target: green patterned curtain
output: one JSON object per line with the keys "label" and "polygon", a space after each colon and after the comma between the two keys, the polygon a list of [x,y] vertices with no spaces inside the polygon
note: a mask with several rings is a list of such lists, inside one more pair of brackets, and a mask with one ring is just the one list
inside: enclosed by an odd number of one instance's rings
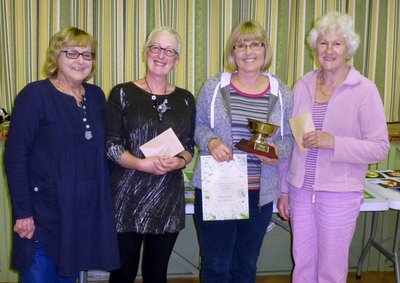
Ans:
{"label": "green patterned curtain", "polygon": [[161,25],[170,25],[178,31],[183,41],[183,49],[180,63],[170,78],[171,82],[188,89],[196,95],[205,80],[223,70],[223,58],[224,46],[231,30],[238,22],[249,19],[259,21],[268,32],[275,52],[270,71],[291,85],[306,72],[317,68],[304,39],[315,18],[328,11],[334,10],[348,13],[355,18],[357,31],[361,38],[361,43],[352,63],[362,73],[376,83],[384,102],[387,120],[391,122],[400,121],[400,1],[394,0],[0,0],[0,105],[8,111],[12,109],[13,100],[19,91],[29,82],[42,79],[41,69],[49,39],[59,29],[66,26],[76,26],[87,31],[95,36],[99,42],[98,70],[91,82],[100,85],[107,95],[112,86],[121,82],[136,79],[144,75],[145,69],[142,58],[142,48],[148,33],[155,27]]}

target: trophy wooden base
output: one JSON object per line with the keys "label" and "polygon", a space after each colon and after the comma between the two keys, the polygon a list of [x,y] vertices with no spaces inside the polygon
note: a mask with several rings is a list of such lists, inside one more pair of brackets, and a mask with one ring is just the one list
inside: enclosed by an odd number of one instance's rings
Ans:
{"label": "trophy wooden base", "polygon": [[275,148],[264,144],[259,144],[254,142],[254,141],[243,139],[242,139],[237,143],[236,142],[235,147],[241,150],[246,152],[260,155],[265,156],[272,159],[278,159],[278,157],[275,151]]}

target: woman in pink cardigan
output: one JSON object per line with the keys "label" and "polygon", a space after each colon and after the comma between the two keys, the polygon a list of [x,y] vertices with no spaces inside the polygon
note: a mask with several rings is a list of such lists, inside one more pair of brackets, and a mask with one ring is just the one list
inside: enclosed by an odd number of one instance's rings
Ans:
{"label": "woman in pink cardigan", "polygon": [[348,267],[348,254],[363,198],[364,179],[368,164],[380,162],[386,158],[389,148],[388,135],[384,111],[380,95],[374,83],[361,74],[346,62],[354,55],[359,43],[359,36],[355,33],[353,20],[349,15],[330,12],[317,20],[307,39],[319,64],[320,68],[304,75],[294,86],[294,117],[309,112],[316,130],[304,134],[301,145],[306,150],[300,150],[299,146],[294,148],[288,168],[287,180],[289,184],[283,187],[282,194],[278,202],[279,213],[285,220],[290,218],[293,236],[293,255],[294,261],[293,282],[321,283],[326,282],[333,283],[346,282]]}

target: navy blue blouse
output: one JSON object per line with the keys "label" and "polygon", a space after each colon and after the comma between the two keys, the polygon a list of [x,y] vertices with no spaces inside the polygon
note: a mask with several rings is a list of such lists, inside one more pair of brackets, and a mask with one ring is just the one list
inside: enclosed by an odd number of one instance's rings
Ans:
{"label": "navy blue blouse", "polygon": [[85,99],[82,107],[78,107],[75,98],[57,90],[48,79],[28,84],[17,96],[11,118],[10,127],[5,149],[5,166],[12,206],[14,220],[33,216],[36,228],[33,240],[21,239],[15,232],[13,236],[13,267],[18,270],[23,270],[31,265],[34,255],[34,241],[39,241],[47,255],[55,261],[59,269],[60,275],[70,275],[81,270],[109,270],[119,267],[119,258],[107,164],[104,152],[104,121],[103,114],[105,99],[103,91],[97,86],[85,83]]}

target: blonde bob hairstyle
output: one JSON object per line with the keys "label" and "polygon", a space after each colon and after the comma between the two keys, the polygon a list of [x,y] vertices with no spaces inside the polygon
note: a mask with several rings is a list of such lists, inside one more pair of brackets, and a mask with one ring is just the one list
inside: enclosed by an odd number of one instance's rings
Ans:
{"label": "blonde bob hairstyle", "polygon": [[162,26],[152,30],[148,36],[144,46],[144,51],[143,49],[144,55],[144,59],[146,59],[146,51],[148,46],[152,45],[152,41],[155,35],[159,33],[165,33],[175,37],[176,43],[176,50],[174,47],[174,50],[178,53],[177,56],[180,56],[182,43],[181,39],[179,35],[172,27],[166,26]]}
{"label": "blonde bob hairstyle", "polygon": [[273,52],[272,48],[266,33],[264,29],[258,22],[254,21],[246,21],[239,24],[232,32],[228,40],[225,52],[226,56],[226,60],[225,69],[229,72],[233,72],[237,70],[237,66],[234,55],[234,46],[237,44],[248,41],[259,41],[264,43],[264,48],[265,52],[264,57],[264,63],[260,71],[266,71],[270,65],[272,60]]}
{"label": "blonde bob hairstyle", "polygon": [[[44,75],[48,78],[56,78],[59,65],[58,67],[57,59],[63,48],[68,47],[91,47],[91,51],[96,54],[97,50],[97,43],[96,39],[92,36],[84,31],[74,27],[67,27],[54,34],[50,41],[47,51],[46,55],[46,59],[43,68]],[[95,60],[93,60],[92,68],[90,73],[85,81],[89,80],[92,76],[95,70]]]}
{"label": "blonde bob hairstyle", "polygon": [[330,32],[337,32],[345,38],[348,49],[347,55],[347,59],[352,58],[356,51],[359,45],[360,40],[358,35],[355,31],[353,18],[347,14],[343,14],[336,12],[329,12],[317,19],[307,38],[307,41],[314,55],[316,54],[316,50],[318,41],[321,36]]}

